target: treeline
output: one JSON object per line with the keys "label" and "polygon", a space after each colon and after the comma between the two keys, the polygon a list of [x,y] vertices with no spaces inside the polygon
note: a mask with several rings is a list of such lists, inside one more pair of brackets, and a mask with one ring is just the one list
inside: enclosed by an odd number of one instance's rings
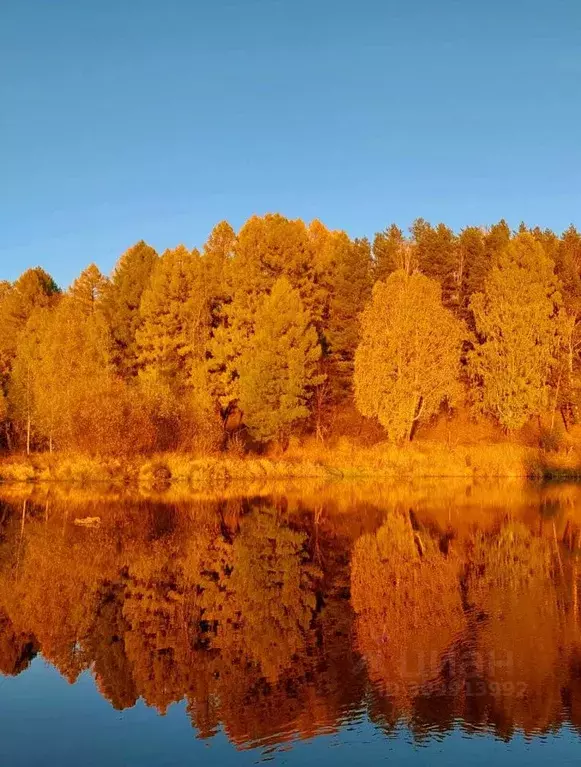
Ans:
{"label": "treeline", "polygon": [[572,226],[560,236],[547,230],[521,228],[513,233],[504,221],[487,228],[468,227],[457,234],[443,224],[434,226],[419,218],[406,234],[393,225],[372,239],[353,239],[316,221],[309,224],[273,214],[248,219],[237,234],[227,222],[218,223],[200,252],[180,245],[159,255],[142,240],[122,255],[109,279],[92,263],[65,292],[41,267],[29,270],[13,283],[0,283],[0,421],[6,449],[47,450],[60,449],[121,454],[159,450],[212,450],[278,442],[284,446],[292,435],[316,434],[321,440],[338,428],[338,414],[356,406],[360,414],[378,420],[394,442],[411,438],[417,425],[432,418],[444,406],[466,405],[495,419],[506,430],[516,430],[532,417],[550,413],[568,426],[576,417],[579,352],[578,316],[581,305],[581,235]]}

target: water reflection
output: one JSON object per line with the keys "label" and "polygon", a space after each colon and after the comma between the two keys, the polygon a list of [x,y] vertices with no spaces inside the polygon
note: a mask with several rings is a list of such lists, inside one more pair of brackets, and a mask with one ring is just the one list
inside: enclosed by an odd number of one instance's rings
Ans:
{"label": "water reflection", "polygon": [[85,488],[4,488],[0,509],[0,673],[19,676],[38,652],[72,683],[88,668],[100,692],[116,710],[128,709],[140,698],[163,714],[173,702],[184,700],[196,734],[209,739],[222,727],[239,748],[270,745],[333,731],[364,713],[388,734],[404,722],[418,740],[461,726],[467,731],[490,731],[507,740],[518,730],[528,735],[556,731],[568,722],[581,732],[581,636],[578,591],[578,555],[581,538],[581,488],[577,486],[451,485],[384,486],[351,485],[254,488],[252,496],[235,488],[220,496],[175,489],[157,497],[135,499],[117,490]]}

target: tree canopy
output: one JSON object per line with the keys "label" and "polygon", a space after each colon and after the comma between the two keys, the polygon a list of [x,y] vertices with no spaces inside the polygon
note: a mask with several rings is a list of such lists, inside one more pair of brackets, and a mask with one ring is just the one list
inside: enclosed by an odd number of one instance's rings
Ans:
{"label": "tree canopy", "polygon": [[364,416],[377,418],[393,441],[410,440],[416,424],[431,417],[445,400],[454,401],[459,392],[460,354],[464,331],[462,324],[442,304],[440,287],[437,282],[419,273],[409,275],[402,269],[391,274],[387,281],[375,283],[371,302],[363,312],[361,338],[355,357],[355,403]]}
{"label": "tree canopy", "polygon": [[513,233],[504,219],[490,226],[466,226],[457,233],[445,224],[417,218],[407,231],[392,223],[369,239],[327,227],[321,220],[304,221],[272,213],[251,216],[237,231],[226,221],[218,222],[199,249],[177,244],[160,255],[142,239],[123,253],[109,277],[91,263],[64,292],[41,267],[28,269],[14,282],[0,281],[0,449],[55,449],[104,451],[207,450],[242,443],[247,450],[272,441],[287,444],[290,436],[337,440],[344,434],[402,442],[454,407],[515,433],[534,418],[555,424],[557,414],[567,430],[579,420],[581,396],[581,235],[572,225],[561,234],[523,224]]}

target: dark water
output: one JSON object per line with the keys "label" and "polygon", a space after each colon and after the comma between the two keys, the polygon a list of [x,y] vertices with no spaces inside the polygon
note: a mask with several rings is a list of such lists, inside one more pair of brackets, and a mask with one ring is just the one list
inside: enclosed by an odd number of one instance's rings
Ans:
{"label": "dark water", "polygon": [[581,613],[580,608],[581,486],[431,483],[384,486],[357,484],[234,487],[220,493],[173,489],[141,498],[103,487],[0,487],[0,763],[10,765],[243,765],[269,760],[288,765],[377,763],[428,764],[541,764],[548,760],[577,765],[581,758]]}

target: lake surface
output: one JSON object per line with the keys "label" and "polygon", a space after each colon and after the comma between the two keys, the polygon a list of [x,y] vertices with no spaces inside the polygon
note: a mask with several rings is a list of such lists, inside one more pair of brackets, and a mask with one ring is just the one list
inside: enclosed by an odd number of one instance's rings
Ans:
{"label": "lake surface", "polygon": [[581,614],[579,600],[581,533],[581,486],[431,481],[385,485],[358,483],[232,486],[220,493],[174,487],[140,496],[104,486],[6,486],[0,489],[0,761],[1,765],[241,765],[269,761],[290,765],[348,765],[357,763],[543,765],[548,759],[575,765],[581,761]]}

